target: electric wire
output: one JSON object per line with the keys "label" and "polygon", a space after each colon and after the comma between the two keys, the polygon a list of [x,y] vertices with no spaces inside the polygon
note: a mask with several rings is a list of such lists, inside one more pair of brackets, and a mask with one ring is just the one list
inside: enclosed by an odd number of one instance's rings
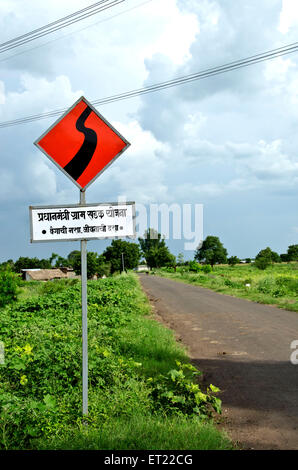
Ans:
{"label": "electric wire", "polygon": [[70,35],[77,34],[85,30],[93,27],[99,24],[106,22],[123,15],[139,8],[153,1],[154,0],[147,0],[143,2],[132,7],[122,11],[114,15],[108,17],[104,19],[93,23],[71,32],[64,34],[63,35],[50,40],[46,42],[30,48],[28,48],[17,53],[4,58],[0,59],[0,63],[8,61],[18,56],[28,53],[32,51],[43,47],[47,45],[65,38],[69,37]]}
{"label": "electric wire", "polygon": [[[252,56],[215,67],[209,68],[202,71],[173,79],[126,92],[91,101],[92,105],[102,105],[126,99],[134,98],[139,96],[188,83],[207,78],[232,71],[255,64],[283,56],[298,51],[298,42],[296,42],[285,46],[262,53],[257,54]],[[65,112],[69,108],[60,109],[16,119],[10,121],[0,122],[0,128],[8,127],[57,116]]]}
{"label": "electric wire", "polygon": [[[34,40],[71,25],[110,8],[124,2],[125,0],[102,0],[86,8],[51,23],[13,39],[0,44],[0,53],[3,53],[15,48],[23,45]],[[90,11],[83,11],[90,8],[94,8]]]}

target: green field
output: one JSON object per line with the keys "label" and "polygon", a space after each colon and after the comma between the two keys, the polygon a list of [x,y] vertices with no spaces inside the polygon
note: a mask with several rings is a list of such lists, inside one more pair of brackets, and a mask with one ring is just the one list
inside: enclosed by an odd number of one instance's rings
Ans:
{"label": "green field", "polygon": [[264,270],[259,270],[252,264],[245,264],[232,266],[222,265],[215,265],[211,273],[204,273],[202,270],[197,273],[187,271],[184,267],[178,267],[175,273],[174,268],[163,268],[154,272],[159,275],[183,282],[202,286],[216,291],[221,293],[252,300],[261,303],[275,305],[282,308],[298,312],[298,262],[292,262],[290,263],[276,263]]}
{"label": "green field", "polygon": [[111,450],[158,449],[232,449],[231,441],[212,424],[219,418],[220,402],[216,385],[202,387],[197,380],[198,371],[191,365],[185,351],[175,340],[172,332],[160,324],[153,318],[148,301],[141,289],[136,275],[128,274],[88,283],[89,387],[89,407],[88,426],[83,425],[81,411],[81,327],[80,286],[78,280],[41,283],[35,282],[23,283],[17,300],[0,310],[0,339],[5,345],[5,361],[0,367],[0,449],[107,449]]}

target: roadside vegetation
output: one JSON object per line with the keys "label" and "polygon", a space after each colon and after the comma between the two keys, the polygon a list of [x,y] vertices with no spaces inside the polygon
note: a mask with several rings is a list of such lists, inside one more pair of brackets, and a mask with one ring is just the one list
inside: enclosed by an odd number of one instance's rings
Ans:
{"label": "roadside vegetation", "polygon": [[182,253],[175,257],[169,250],[162,235],[150,228],[138,240],[139,244],[115,239],[102,254],[87,252],[88,278],[98,277],[102,279],[88,281],[89,375],[89,406],[88,427],[82,423],[81,396],[81,303],[80,280],[76,278],[43,282],[22,280],[22,270],[31,269],[67,268],[80,275],[80,251],[74,250],[65,258],[53,253],[49,259],[26,258],[22,257],[15,261],[9,260],[0,264],[0,353],[4,344],[4,363],[0,365],[0,449],[178,449],[227,449],[233,447],[229,439],[214,426],[221,411],[220,391],[214,384],[204,384],[197,369],[191,365],[185,351],[176,341],[172,332],[157,322],[152,316],[149,303],[134,274],[117,273],[134,269],[141,263],[146,263],[150,273],[212,289],[218,292],[284,308],[298,312],[298,245],[289,245],[287,253],[278,255],[268,247],[260,251],[254,259],[239,260],[238,256],[230,256],[218,237],[208,236],[197,249],[193,260],[185,262]]}
{"label": "roadside vegetation", "polygon": [[[53,281],[44,283],[19,281],[15,286],[16,276],[11,276],[11,282],[14,288],[9,301],[0,307],[0,340],[4,343],[5,353],[4,363],[0,365],[0,449],[7,449],[175,449],[231,449],[232,445],[228,438],[214,427],[213,420],[217,421],[221,408],[218,388],[212,384],[203,385],[198,379],[200,372],[191,365],[185,351],[175,340],[173,333],[155,320],[152,315],[149,303],[142,291],[135,274],[123,275],[88,282],[89,372],[89,406],[88,427],[82,423],[81,399],[81,326],[80,283],[77,279]],[[6,289],[10,281],[6,278]]]}
{"label": "roadside vegetation", "polygon": [[271,263],[264,269],[260,269],[253,263],[234,265],[215,265],[212,269],[210,265],[201,265],[193,261],[184,266],[170,267],[166,267],[151,272],[179,281],[197,285],[211,289],[217,292],[234,296],[248,299],[259,303],[275,305],[281,308],[298,312],[298,262],[280,263]]}

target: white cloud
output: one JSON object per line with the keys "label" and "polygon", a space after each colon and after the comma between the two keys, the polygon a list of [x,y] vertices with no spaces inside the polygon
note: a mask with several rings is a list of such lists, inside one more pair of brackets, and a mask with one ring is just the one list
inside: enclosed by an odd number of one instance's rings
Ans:
{"label": "white cloud", "polygon": [[53,80],[48,80],[45,78],[35,77],[27,73],[25,73],[20,76],[18,89],[14,91],[7,91],[2,100],[0,108],[0,119],[4,121],[25,116],[44,112],[70,105],[83,94],[82,90],[72,91],[70,80],[67,76],[58,76]]}
{"label": "white cloud", "polygon": [[4,105],[5,103],[5,86],[4,82],[0,81],[0,105]]}
{"label": "white cloud", "polygon": [[291,157],[283,152],[282,147],[282,140],[275,140],[268,143],[261,140],[258,145],[257,152],[249,159],[247,159],[245,168],[253,175],[262,180],[273,180],[279,184],[288,185],[293,185],[293,176],[296,180],[298,177],[298,163],[297,159]]}
{"label": "white cloud", "polygon": [[152,58],[154,54],[162,54],[170,58],[173,63],[179,65],[190,58],[190,54],[189,49],[198,31],[198,21],[196,15],[188,13],[182,14],[176,5],[176,0],[170,0],[170,1],[160,3],[158,11],[156,10],[155,20],[160,20],[160,15],[164,16],[167,20],[166,24],[163,25],[161,33],[154,42],[144,48],[145,57]]}
{"label": "white cloud", "polygon": [[114,163],[104,175],[105,180],[113,183],[113,187],[117,188],[118,194],[125,194],[128,199],[136,201],[140,203],[146,203],[151,201],[168,200],[168,187],[166,183],[166,179],[167,165],[161,156],[168,151],[168,146],[156,140],[152,134],[148,131],[144,131],[136,121],[131,121],[127,126],[122,123],[112,123],[129,141],[133,143],[129,149]]}
{"label": "white cloud", "polygon": [[271,82],[276,82],[280,84],[283,84],[287,82],[289,72],[291,68],[295,68],[296,64],[289,58],[280,57],[270,61],[266,62],[266,66],[264,72],[264,77],[266,81]]}
{"label": "white cloud", "polygon": [[278,28],[280,32],[284,34],[288,33],[289,29],[290,29],[298,25],[298,5],[296,0],[282,0],[282,10],[281,10],[279,26]]}

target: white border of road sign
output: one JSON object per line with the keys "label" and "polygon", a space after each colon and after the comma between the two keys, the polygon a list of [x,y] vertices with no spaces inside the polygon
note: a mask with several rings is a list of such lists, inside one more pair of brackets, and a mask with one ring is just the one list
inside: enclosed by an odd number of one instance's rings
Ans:
{"label": "white border of road sign", "polygon": [[[94,108],[84,96],[81,96],[73,105],[64,112],[62,116],[55,121],[34,143],[55,165],[79,188],[84,190],[94,182],[114,161],[131,145],[103,116]],[[63,167],[61,167],[41,146],[37,143],[41,140],[76,106],[80,101],[84,101],[101,120],[111,129],[115,132],[118,136],[126,145],[98,174],[85,186],[83,187],[66,172]]]}
{"label": "white border of road sign", "polygon": [[[31,243],[49,242],[58,241],[72,241],[117,238],[130,238],[134,239],[136,235],[136,225],[135,202],[115,202],[113,203],[71,204],[67,205],[37,206],[29,206],[30,228],[30,239]],[[46,239],[41,234],[43,230],[45,231]],[[122,212],[123,208],[127,210],[127,215]],[[108,216],[106,211],[109,211]]]}

